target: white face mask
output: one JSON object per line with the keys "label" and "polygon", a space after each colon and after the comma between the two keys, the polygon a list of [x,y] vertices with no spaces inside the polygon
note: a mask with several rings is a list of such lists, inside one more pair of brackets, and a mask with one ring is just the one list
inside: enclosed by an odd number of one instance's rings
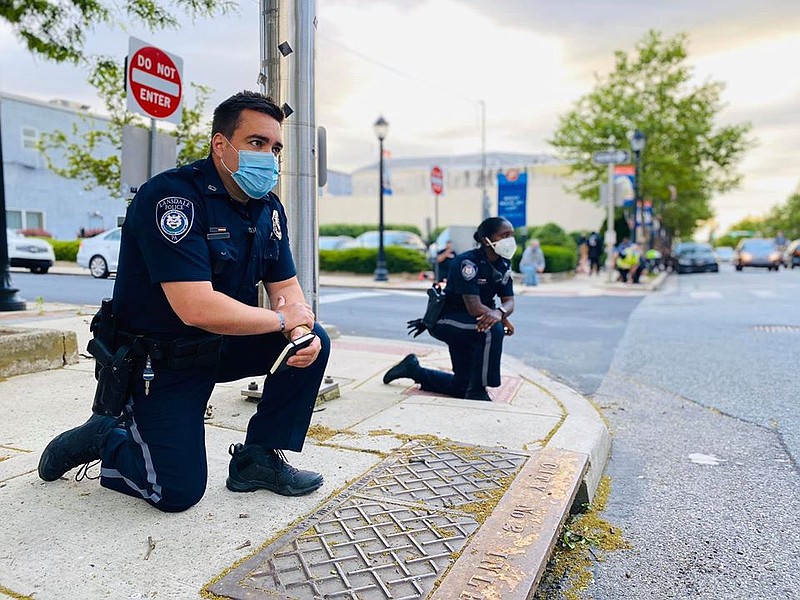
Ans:
{"label": "white face mask", "polygon": [[485,238],[487,242],[498,255],[506,259],[512,259],[517,247],[515,239],[511,237],[501,239],[496,242],[492,242],[489,238]]}

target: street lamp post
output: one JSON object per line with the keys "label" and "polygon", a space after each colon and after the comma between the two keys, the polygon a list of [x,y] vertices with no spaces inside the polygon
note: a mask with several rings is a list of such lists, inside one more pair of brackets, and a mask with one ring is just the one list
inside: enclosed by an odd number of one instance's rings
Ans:
{"label": "street lamp post", "polygon": [[643,235],[639,235],[639,225],[641,218],[643,220],[640,178],[640,163],[641,155],[646,143],[646,137],[644,133],[637,128],[630,139],[631,148],[633,152],[634,160],[634,228],[632,234],[632,243],[640,242],[639,238],[643,238]]}
{"label": "street lamp post", "polygon": [[384,247],[384,156],[383,143],[385,138],[388,133],[389,124],[381,115],[374,124],[374,130],[379,142],[379,241],[377,261],[374,277],[374,281],[388,281],[388,272],[386,267]]}

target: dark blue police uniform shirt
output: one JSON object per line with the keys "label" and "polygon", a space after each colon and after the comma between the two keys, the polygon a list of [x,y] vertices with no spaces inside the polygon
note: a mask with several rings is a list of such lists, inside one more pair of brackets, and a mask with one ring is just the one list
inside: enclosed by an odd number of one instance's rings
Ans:
{"label": "dark blue police uniform shirt", "polygon": [[513,296],[513,280],[508,259],[499,258],[495,263],[490,263],[483,249],[477,248],[460,254],[453,258],[451,263],[445,292],[446,296],[446,307],[466,309],[462,295],[478,295],[483,304],[491,308],[495,308],[495,296],[502,297]]}
{"label": "dark blue police uniform shirt", "polygon": [[162,282],[211,281],[213,289],[251,306],[258,305],[257,285],[259,281],[277,282],[297,275],[288,240],[286,215],[278,197],[272,193],[261,199],[251,199],[244,204],[230,198],[210,158],[159,174],[142,186],[129,206],[123,226],[118,271],[114,288],[113,309],[122,330],[167,338],[203,335],[203,331],[184,324],[172,310],[161,287]]}

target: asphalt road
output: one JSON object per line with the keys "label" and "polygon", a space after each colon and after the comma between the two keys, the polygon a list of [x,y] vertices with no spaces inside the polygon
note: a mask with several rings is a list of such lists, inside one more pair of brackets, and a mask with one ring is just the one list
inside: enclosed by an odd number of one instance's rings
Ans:
{"label": "asphalt road", "polygon": [[800,407],[797,382],[797,358],[800,354],[800,271],[746,271],[740,274],[726,268],[719,274],[672,276],[662,291],[647,297],[632,314],[609,371],[593,398],[607,419],[613,436],[612,456],[606,471],[611,478],[611,496],[603,517],[622,532],[631,549],[602,556],[594,566],[594,580],[580,597],[600,600],[669,598],[746,599],[800,599],[800,527],[796,518],[800,510],[800,481],[796,463],[800,452]]}

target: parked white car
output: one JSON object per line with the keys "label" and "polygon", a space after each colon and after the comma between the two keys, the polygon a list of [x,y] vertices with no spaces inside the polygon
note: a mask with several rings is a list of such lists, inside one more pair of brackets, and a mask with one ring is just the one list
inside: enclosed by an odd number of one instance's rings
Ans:
{"label": "parked white car", "polygon": [[121,238],[121,228],[117,227],[81,241],[77,255],[77,264],[81,267],[89,269],[92,276],[100,279],[108,278],[111,273],[117,272]]}
{"label": "parked white car", "polygon": [[43,274],[48,272],[55,262],[55,255],[52,245],[46,241],[38,238],[27,238],[16,230],[6,229],[9,266],[30,269],[31,272]]}

